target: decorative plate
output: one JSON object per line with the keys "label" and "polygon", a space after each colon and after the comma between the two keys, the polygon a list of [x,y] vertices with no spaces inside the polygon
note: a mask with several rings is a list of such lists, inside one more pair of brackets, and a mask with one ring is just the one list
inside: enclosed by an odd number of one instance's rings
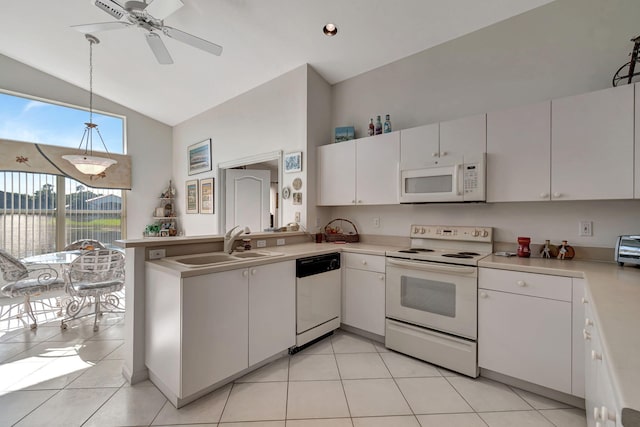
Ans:
{"label": "decorative plate", "polygon": [[283,187],[282,192],[282,197],[283,199],[287,199],[290,197],[291,193],[291,191],[289,187]]}
{"label": "decorative plate", "polygon": [[299,178],[295,178],[292,183],[293,188],[296,190],[300,190],[302,186],[302,180]]}

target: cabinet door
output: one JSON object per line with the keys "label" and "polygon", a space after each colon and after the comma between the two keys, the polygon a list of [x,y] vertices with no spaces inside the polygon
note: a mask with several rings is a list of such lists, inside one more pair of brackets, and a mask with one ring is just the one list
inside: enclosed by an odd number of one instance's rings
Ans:
{"label": "cabinet door", "polygon": [[480,289],[478,309],[478,358],[480,367],[566,393],[571,394],[571,303],[490,290]]}
{"label": "cabinet door", "polygon": [[318,205],[348,205],[355,204],[356,174],[355,170],[356,158],[355,140],[318,147],[317,152]]}
{"label": "cabinet door", "polygon": [[356,188],[357,204],[369,205],[388,204],[399,204],[399,167],[400,145],[399,131],[357,140],[356,149]]}
{"label": "cabinet door", "polygon": [[400,161],[402,169],[416,169],[423,168],[431,164],[439,158],[439,123],[436,123],[428,125],[400,130]]}
{"label": "cabinet door", "polygon": [[440,123],[440,158],[446,158],[450,157],[459,158],[469,154],[477,154],[486,152],[486,114],[477,115]]}
{"label": "cabinet door", "polygon": [[585,398],[585,360],[584,356],[585,348],[585,338],[583,332],[585,328],[584,320],[585,316],[585,305],[586,301],[585,292],[585,279],[572,278],[573,293],[572,330],[572,395]]}
{"label": "cabinet door", "polygon": [[241,269],[187,278],[183,279],[182,302],[183,306],[182,321],[182,396],[188,396],[228,377],[248,367],[248,273],[246,269]]}
{"label": "cabinet door", "polygon": [[551,101],[524,106],[487,114],[487,202],[508,202],[550,200],[551,122]]}
{"label": "cabinet door", "polygon": [[635,161],[634,163],[635,167],[635,184],[634,186],[635,198],[640,198],[640,88],[637,83],[633,86],[636,87],[635,94]]}
{"label": "cabinet door", "polygon": [[634,118],[634,85],[627,85],[552,101],[552,172],[551,177],[552,199],[559,200],[626,199],[633,198]]}
{"label": "cabinet door", "polygon": [[295,311],[296,307],[295,292],[295,260],[249,268],[250,275],[249,288],[249,366],[256,364],[294,345],[296,336],[295,323]]}
{"label": "cabinet door", "polygon": [[345,275],[345,316],[342,323],[370,332],[383,336],[385,335],[385,275],[381,273],[347,268]]}

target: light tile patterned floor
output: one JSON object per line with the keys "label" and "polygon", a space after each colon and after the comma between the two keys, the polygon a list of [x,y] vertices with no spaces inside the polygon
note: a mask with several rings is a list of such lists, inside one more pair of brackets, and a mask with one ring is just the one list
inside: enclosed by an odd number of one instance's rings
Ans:
{"label": "light tile patterned floor", "polygon": [[132,387],[126,384],[121,375],[123,351],[123,321],[121,316],[105,316],[99,333],[93,333],[90,319],[70,324],[67,330],[61,331],[57,322],[44,323],[35,331],[20,329],[0,333],[0,426],[130,426],[291,427],[498,427],[506,426],[586,427],[584,411],[486,379],[473,380],[388,350],[379,344],[341,331],[293,356],[282,358],[178,410],[173,407],[151,382],[147,381]]}

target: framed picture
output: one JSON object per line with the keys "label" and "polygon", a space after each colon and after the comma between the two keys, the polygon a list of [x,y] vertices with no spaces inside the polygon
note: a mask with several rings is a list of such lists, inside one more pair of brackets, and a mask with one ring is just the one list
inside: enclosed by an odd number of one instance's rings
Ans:
{"label": "framed picture", "polygon": [[190,180],[186,182],[186,192],[185,190],[186,198],[186,213],[191,214],[198,213],[198,180]]}
{"label": "framed picture", "polygon": [[200,213],[205,214],[214,214],[214,178],[209,178],[205,179],[200,179]]}
{"label": "framed picture", "polygon": [[284,169],[285,173],[302,172],[302,152],[296,152],[292,153],[285,154],[284,159]]}
{"label": "framed picture", "polygon": [[354,139],[355,137],[355,131],[353,126],[349,126],[345,127],[336,127],[335,130],[335,138],[334,142],[337,143]]}
{"label": "framed picture", "polygon": [[201,142],[188,146],[188,175],[191,175],[212,170],[211,143],[211,139],[208,139]]}
{"label": "framed picture", "polygon": [[293,194],[292,192],[293,204],[294,205],[301,205],[302,203],[302,193],[300,192],[294,192]]}

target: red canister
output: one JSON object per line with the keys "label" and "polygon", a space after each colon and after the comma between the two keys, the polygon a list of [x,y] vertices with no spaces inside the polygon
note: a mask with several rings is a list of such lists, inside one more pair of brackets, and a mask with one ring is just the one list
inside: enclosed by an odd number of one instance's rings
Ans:
{"label": "red canister", "polygon": [[517,255],[520,257],[530,257],[531,254],[530,249],[530,243],[531,239],[528,237],[518,237],[518,243],[519,245],[517,251]]}

